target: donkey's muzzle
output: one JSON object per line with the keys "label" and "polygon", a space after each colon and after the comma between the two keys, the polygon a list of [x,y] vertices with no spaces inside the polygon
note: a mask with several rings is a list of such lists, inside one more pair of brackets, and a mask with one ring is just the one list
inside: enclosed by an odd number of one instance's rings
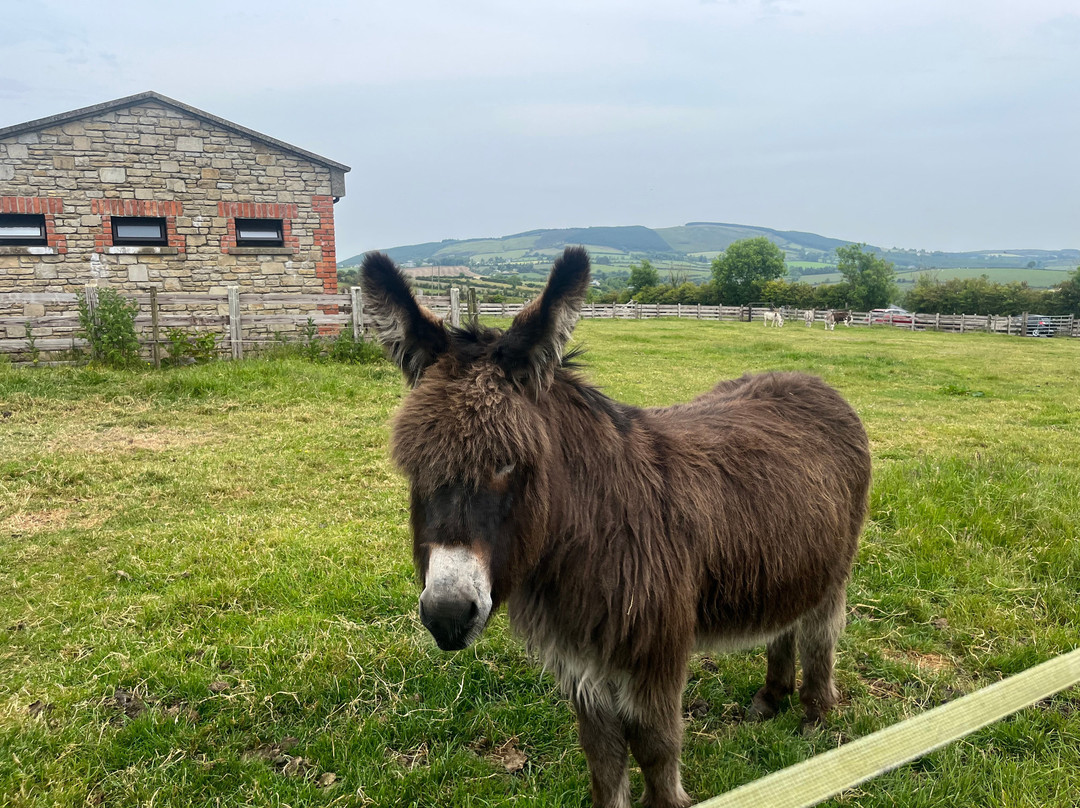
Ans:
{"label": "donkey's muzzle", "polygon": [[440,649],[447,651],[461,650],[468,646],[477,633],[477,624],[481,617],[480,605],[474,600],[468,598],[436,597],[428,589],[421,594],[419,608],[421,621],[435,639]]}

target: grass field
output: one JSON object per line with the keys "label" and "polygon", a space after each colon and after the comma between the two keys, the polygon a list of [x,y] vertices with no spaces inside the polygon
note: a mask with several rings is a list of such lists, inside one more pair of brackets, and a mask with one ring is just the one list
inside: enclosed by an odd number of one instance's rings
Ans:
{"label": "grass field", "polygon": [[[6,806],[588,805],[588,779],[570,708],[498,616],[476,647],[456,654],[441,654],[417,620],[404,484],[387,463],[387,420],[404,392],[398,373],[388,364],[353,366],[251,360],[155,372],[0,368],[0,803]],[[684,781],[689,793],[703,799],[985,685],[1077,646],[1080,633],[1080,342],[907,332],[898,329],[772,330],[741,323],[584,321],[577,334],[589,349],[589,374],[613,396],[643,406],[688,399],[722,377],[774,368],[808,370],[840,388],[866,420],[875,461],[872,511],[849,590],[850,616],[837,661],[844,704],[817,736],[800,737],[798,707],[765,724],[743,723],[741,712],[764,677],[764,652],[696,658],[688,687]],[[828,804],[848,806],[1067,806],[1080,794],[1080,693],[1073,689]]]}

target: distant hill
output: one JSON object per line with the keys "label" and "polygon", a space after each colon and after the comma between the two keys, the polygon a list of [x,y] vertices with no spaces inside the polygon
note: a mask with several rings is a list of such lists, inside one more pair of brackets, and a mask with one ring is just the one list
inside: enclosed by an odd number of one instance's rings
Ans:
{"label": "distant hill", "polygon": [[[811,282],[834,271],[837,248],[854,242],[798,231],[783,231],[762,227],[729,223],[691,222],[682,226],[653,229],[641,226],[595,227],[533,230],[496,238],[453,240],[384,248],[391,258],[404,265],[438,264],[467,265],[478,271],[512,271],[524,275],[545,273],[552,259],[567,245],[584,245],[589,249],[598,268],[625,269],[629,264],[648,257],[662,269],[684,271],[698,281],[708,274],[710,261],[737,240],[764,236],[782,249],[792,270]],[[964,268],[977,269],[1009,269],[1072,270],[1080,263],[1080,250],[990,250],[950,253],[918,250],[884,249],[868,244],[869,248],[893,263],[899,271]],[[338,268],[356,267],[363,260],[360,254],[339,262]]]}

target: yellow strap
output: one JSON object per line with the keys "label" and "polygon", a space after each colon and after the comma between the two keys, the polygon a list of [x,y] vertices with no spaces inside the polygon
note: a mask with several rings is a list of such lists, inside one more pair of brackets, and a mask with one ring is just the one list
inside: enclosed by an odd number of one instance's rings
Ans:
{"label": "yellow strap", "polygon": [[971,694],[752,782],[719,796],[700,803],[695,808],[746,808],[764,806],[771,808],[809,808],[828,798],[928,753],[1070,686],[1080,682],[1080,652],[1078,648]]}

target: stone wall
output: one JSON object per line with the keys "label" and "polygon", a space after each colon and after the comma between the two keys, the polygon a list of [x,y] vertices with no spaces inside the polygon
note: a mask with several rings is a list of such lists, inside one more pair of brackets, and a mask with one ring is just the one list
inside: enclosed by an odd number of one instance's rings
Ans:
{"label": "stone wall", "polygon": [[[164,106],[149,103],[0,140],[0,212],[39,212],[33,200],[47,199],[52,228],[49,249],[23,248],[20,255],[0,254],[0,291],[72,291],[92,280],[122,288],[153,285],[173,291],[208,291],[233,284],[261,291],[335,292],[336,284],[331,187],[331,169]],[[268,205],[258,215],[287,219],[293,242],[277,249],[229,247],[232,202]],[[166,216],[170,225],[170,247],[112,248],[108,215]],[[274,216],[286,209],[291,216]]]}
{"label": "stone wall", "polygon": [[[169,106],[148,101],[0,139],[0,213],[44,213],[48,230],[48,247],[0,246],[0,292],[75,292],[90,282],[130,292],[154,287],[172,292],[221,292],[234,284],[246,291],[337,293],[332,168]],[[112,216],[152,216],[167,219],[168,246],[113,246],[111,224]],[[281,218],[285,229],[285,247],[236,247],[234,218]]]}

